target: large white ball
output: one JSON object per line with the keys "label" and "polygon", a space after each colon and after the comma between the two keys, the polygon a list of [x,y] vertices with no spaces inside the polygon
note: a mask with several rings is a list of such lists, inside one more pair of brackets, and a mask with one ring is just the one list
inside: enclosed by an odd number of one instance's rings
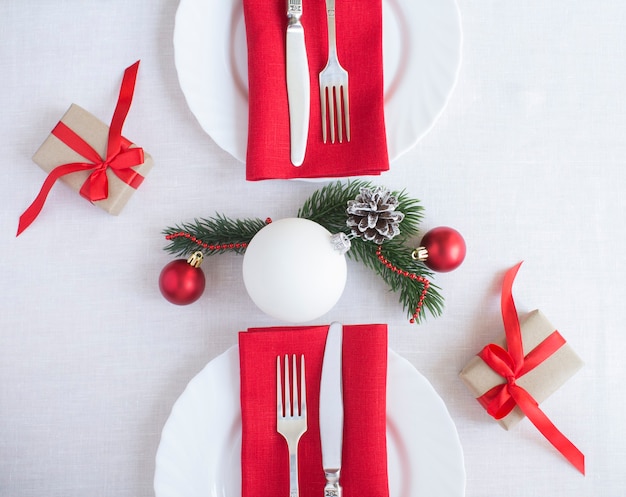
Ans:
{"label": "large white ball", "polygon": [[246,289],[253,302],[265,313],[280,320],[295,323],[310,321],[328,312],[337,302],[343,293],[347,276],[347,267],[345,256],[333,248],[330,240],[331,234],[322,226],[312,221],[299,218],[287,218],[270,223],[259,231],[253,238],[246,249],[243,261],[243,278]]}

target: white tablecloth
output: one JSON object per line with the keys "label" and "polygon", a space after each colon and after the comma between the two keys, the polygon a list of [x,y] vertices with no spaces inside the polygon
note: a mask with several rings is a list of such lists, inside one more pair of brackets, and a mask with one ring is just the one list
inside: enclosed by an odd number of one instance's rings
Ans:
{"label": "white tablecloth", "polygon": [[[285,217],[294,215],[304,199],[320,185],[304,182],[245,183],[244,166],[219,148],[201,129],[182,96],[174,64],[172,38],[177,2],[170,0],[111,0],[107,2],[4,0],[0,5],[0,158],[4,177],[0,185],[0,495],[15,497],[117,496],[140,497],[153,495],[154,458],[163,424],[185,385],[207,362],[237,342],[238,330],[277,323],[252,305],[241,280],[241,256],[227,254],[203,263],[209,284],[203,298],[191,307],[169,305],[158,292],[157,277],[169,260],[161,230],[168,225],[221,212],[233,217]],[[466,238],[469,254],[460,269],[436,277],[447,301],[444,314],[419,326],[409,324],[397,299],[370,270],[350,261],[347,288],[338,305],[318,322],[388,322],[391,347],[414,364],[432,383],[446,403],[461,436],[467,473],[466,496],[618,496],[626,493],[626,424],[623,420],[626,343],[625,227],[626,87],[626,4],[620,1],[516,2],[459,0],[463,29],[463,60],[456,89],[435,127],[378,182],[394,189],[405,188],[425,206],[424,230],[443,224],[457,228]],[[503,272],[521,259],[525,261],[513,290],[520,313],[539,307],[587,364],[542,406],[547,414],[587,456],[587,477],[580,476],[526,420],[511,432],[504,431],[484,412],[458,379],[458,372],[477,351],[502,333],[498,295]],[[70,103],[78,103],[105,121],[111,117],[124,67],[142,59],[133,107],[123,130],[154,157],[155,167],[118,218],[90,206],[65,186],[55,186],[37,222],[16,240],[17,219],[37,193],[44,175],[30,158]]]}

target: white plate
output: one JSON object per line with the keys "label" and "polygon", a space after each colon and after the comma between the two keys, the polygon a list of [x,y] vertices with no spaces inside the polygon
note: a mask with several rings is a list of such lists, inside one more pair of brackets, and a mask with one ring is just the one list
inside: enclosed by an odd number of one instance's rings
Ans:
{"label": "white plate", "polygon": [[[391,162],[415,145],[432,126],[443,110],[454,87],[460,65],[462,36],[459,11],[455,0],[383,0],[383,42],[385,93],[385,119],[389,155]],[[248,125],[247,57],[242,0],[181,0],[176,15],[174,35],[175,62],[181,87],[190,108],[202,127],[218,145],[240,161],[245,163]]]}
{"label": "white plate", "polygon": [[[241,497],[241,428],[239,366],[238,346],[234,346],[208,364],[188,385],[173,407],[171,414],[164,427],[156,458],[154,485],[156,497]],[[407,361],[389,350],[387,389],[387,425],[389,488],[391,497],[463,497],[465,488],[465,474],[462,449],[455,427],[443,402],[428,381]]]}

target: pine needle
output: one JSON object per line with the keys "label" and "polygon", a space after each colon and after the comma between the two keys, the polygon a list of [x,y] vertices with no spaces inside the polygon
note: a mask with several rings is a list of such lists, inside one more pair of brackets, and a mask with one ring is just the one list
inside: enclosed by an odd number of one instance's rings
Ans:
{"label": "pine needle", "polygon": [[[212,217],[195,219],[194,221],[166,228],[163,233],[170,242],[164,249],[177,256],[187,256],[199,249],[206,256],[230,251],[244,253],[248,243],[268,223],[258,218],[231,219],[220,213]],[[395,268],[428,279],[430,284],[419,313],[415,318],[415,322],[423,322],[426,310],[435,317],[441,314],[444,304],[439,288],[430,281],[434,274],[421,262],[411,258],[412,249],[409,240],[418,233],[424,212],[419,200],[412,198],[404,191],[391,193],[399,200],[396,210],[404,214],[404,219],[399,223],[400,234],[391,240],[385,241],[382,245],[385,259]],[[355,180],[345,183],[337,182],[329,184],[314,192],[303,204],[297,213],[297,217],[314,221],[333,233],[342,232],[350,236],[350,228],[346,225],[348,201],[355,199],[363,188],[377,188],[370,181]],[[362,263],[381,277],[392,291],[399,294],[399,299],[409,318],[413,318],[424,286],[422,282],[411,278],[390,269],[379,260],[377,253],[378,245],[359,238],[352,238],[352,248],[345,254],[353,260]]]}

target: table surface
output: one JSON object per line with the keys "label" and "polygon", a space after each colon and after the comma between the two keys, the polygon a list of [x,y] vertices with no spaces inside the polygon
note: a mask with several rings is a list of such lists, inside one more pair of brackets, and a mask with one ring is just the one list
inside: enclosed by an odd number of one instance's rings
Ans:
{"label": "table surface", "polygon": [[[245,292],[241,277],[241,256],[228,254],[203,264],[209,283],[203,299],[188,308],[170,305],[160,296],[156,278],[169,260],[161,230],[168,225],[221,212],[233,217],[289,217],[319,185],[311,182],[245,182],[244,167],[204,134],[187,105],[177,80],[172,41],[177,2],[170,0],[111,0],[107,2],[3,0],[0,4],[0,153],[4,178],[0,185],[0,275],[0,495],[13,496],[153,496],[154,458],[164,421],[186,384],[206,363],[236,343],[238,330],[277,323],[257,310]],[[462,232],[468,245],[467,259],[458,270],[435,277],[447,301],[443,316],[411,326],[396,298],[370,270],[350,261],[347,288],[337,306],[316,322],[388,322],[390,346],[424,374],[443,398],[457,427],[464,451],[468,497],[548,495],[555,496],[625,495],[626,425],[623,421],[626,342],[625,226],[626,78],[626,4],[620,1],[516,2],[458,0],[463,29],[463,59],[455,92],[433,129],[376,182],[417,196],[426,210],[422,228],[450,225]],[[580,476],[526,420],[509,432],[500,428],[470,396],[457,374],[473,355],[502,333],[498,294],[504,271],[524,259],[513,291],[520,314],[539,307],[585,361],[585,367],[541,406],[553,421],[587,456],[587,476]],[[45,176],[30,158],[70,103],[77,103],[105,121],[111,117],[123,69],[138,59],[142,60],[133,107],[123,129],[155,158],[155,168],[118,218],[94,208],[64,186],[55,186],[40,217],[22,236],[15,238],[18,217],[35,196]]]}

